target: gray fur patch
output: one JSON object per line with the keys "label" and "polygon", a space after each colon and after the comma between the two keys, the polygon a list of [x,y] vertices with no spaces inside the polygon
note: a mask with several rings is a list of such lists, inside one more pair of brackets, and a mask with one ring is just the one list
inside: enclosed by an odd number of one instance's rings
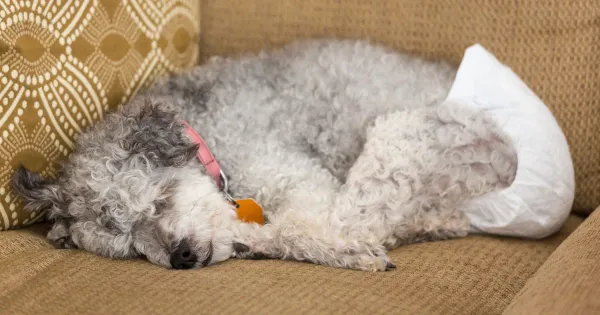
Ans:
{"label": "gray fur patch", "polygon": [[125,123],[129,125],[132,131],[128,136],[123,138],[120,143],[123,149],[130,151],[130,155],[143,154],[151,161],[160,166],[167,167],[171,166],[178,167],[182,166],[190,160],[194,158],[198,149],[198,145],[192,144],[187,140],[182,132],[182,124],[175,120],[175,113],[167,110],[164,105],[146,100],[146,104],[139,110],[124,110]]}

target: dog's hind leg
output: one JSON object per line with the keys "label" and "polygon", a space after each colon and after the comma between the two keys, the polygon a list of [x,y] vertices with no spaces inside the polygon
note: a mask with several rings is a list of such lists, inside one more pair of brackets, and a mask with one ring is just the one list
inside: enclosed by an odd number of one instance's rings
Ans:
{"label": "dog's hind leg", "polygon": [[349,172],[346,183],[342,187],[334,206],[335,213],[351,235],[373,234],[379,239],[380,243],[389,248],[413,242],[445,239],[465,236],[469,228],[468,219],[461,210],[461,204],[472,198],[510,184],[514,178],[517,164],[516,154],[513,145],[494,122],[481,112],[456,105],[444,103],[438,106],[394,113],[377,119],[373,127],[368,130],[366,142],[363,151]]}

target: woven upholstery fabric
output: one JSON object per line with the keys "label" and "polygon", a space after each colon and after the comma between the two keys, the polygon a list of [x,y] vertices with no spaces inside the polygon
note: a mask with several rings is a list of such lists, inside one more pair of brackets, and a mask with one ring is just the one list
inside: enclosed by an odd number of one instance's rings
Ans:
{"label": "woven upholstery fabric", "polygon": [[600,211],[595,211],[548,259],[528,282],[506,310],[505,315],[555,315],[570,314],[574,315],[599,314],[600,310]]}
{"label": "woven upholstery fabric", "polygon": [[32,223],[41,216],[37,213],[24,213],[20,198],[16,198],[9,188],[9,181],[15,167],[21,164],[46,176],[55,175],[57,167],[56,163],[66,157],[73,150],[74,137],[83,129],[102,118],[104,112],[125,102],[140,88],[148,84],[156,76],[188,67],[197,63],[199,32],[199,3],[195,0],[121,1],[117,0],[67,1],[21,1],[1,0],[0,8],[0,230]]}
{"label": "woven upholstery fabric", "polygon": [[486,237],[469,237],[457,240],[411,245],[392,251],[390,255],[398,269],[383,273],[372,273],[332,268],[290,261],[252,261],[230,260],[204,269],[175,271],[163,269],[142,261],[119,261],[100,258],[82,251],[53,249],[40,235],[29,228],[0,233],[0,297],[1,313],[12,314],[251,314],[479,314],[493,315],[501,313],[529,278],[556,248],[579,224],[581,220],[573,215],[559,234],[543,241],[527,241]]}
{"label": "woven upholstery fabric", "polygon": [[600,36],[600,7],[597,0],[565,1],[510,0],[453,1],[423,0],[306,0],[302,1],[284,0],[204,0],[202,10],[203,39],[201,45],[203,60],[213,55],[226,55],[259,50],[268,47],[279,46],[296,38],[319,37],[368,38],[395,48],[433,58],[443,58],[459,63],[466,48],[478,41],[506,64],[512,67],[547,104],[563,129],[570,144],[575,167],[577,188],[574,209],[588,213],[600,204],[600,48],[597,41]]}

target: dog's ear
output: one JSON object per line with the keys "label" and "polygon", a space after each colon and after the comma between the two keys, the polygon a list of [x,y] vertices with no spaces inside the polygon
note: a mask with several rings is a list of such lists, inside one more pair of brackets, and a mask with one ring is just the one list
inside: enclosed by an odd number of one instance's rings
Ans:
{"label": "dog's ear", "polygon": [[29,211],[41,211],[46,210],[54,205],[59,205],[63,203],[63,199],[61,191],[55,181],[43,179],[38,173],[31,172],[22,165],[14,172],[12,179],[12,187],[14,192],[25,200],[25,209]]}
{"label": "dog's ear", "polygon": [[183,123],[178,119],[175,110],[162,103],[145,100],[126,107],[123,113],[131,127],[132,133],[121,142],[121,146],[133,154],[143,154],[151,161],[158,165],[167,167],[172,166],[178,167],[183,165],[195,157],[198,149],[198,145],[190,142],[185,135]]}

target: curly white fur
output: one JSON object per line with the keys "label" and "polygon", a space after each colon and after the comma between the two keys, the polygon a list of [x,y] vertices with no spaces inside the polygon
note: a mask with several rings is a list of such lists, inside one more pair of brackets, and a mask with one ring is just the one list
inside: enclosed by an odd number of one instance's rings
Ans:
{"label": "curly white fur", "polygon": [[[394,267],[384,251],[407,243],[465,236],[470,225],[460,206],[471,198],[511,184],[518,164],[513,146],[499,128],[482,112],[443,102],[457,71],[447,63],[426,61],[362,41],[314,40],[295,43],[277,51],[233,59],[217,58],[182,75],[164,80],[78,138],[78,146],[57,182],[48,182],[23,169],[15,174],[14,188],[29,201],[29,208],[48,208],[55,225],[48,238],[108,257],[126,258],[144,255],[153,263],[167,267],[188,268],[217,263],[231,257],[287,259],[301,260],[329,266],[378,271]],[[230,180],[231,195],[254,198],[263,206],[268,222],[265,226],[238,221],[234,210],[194,156],[195,148],[185,137],[179,118],[187,120],[206,140]]]}

